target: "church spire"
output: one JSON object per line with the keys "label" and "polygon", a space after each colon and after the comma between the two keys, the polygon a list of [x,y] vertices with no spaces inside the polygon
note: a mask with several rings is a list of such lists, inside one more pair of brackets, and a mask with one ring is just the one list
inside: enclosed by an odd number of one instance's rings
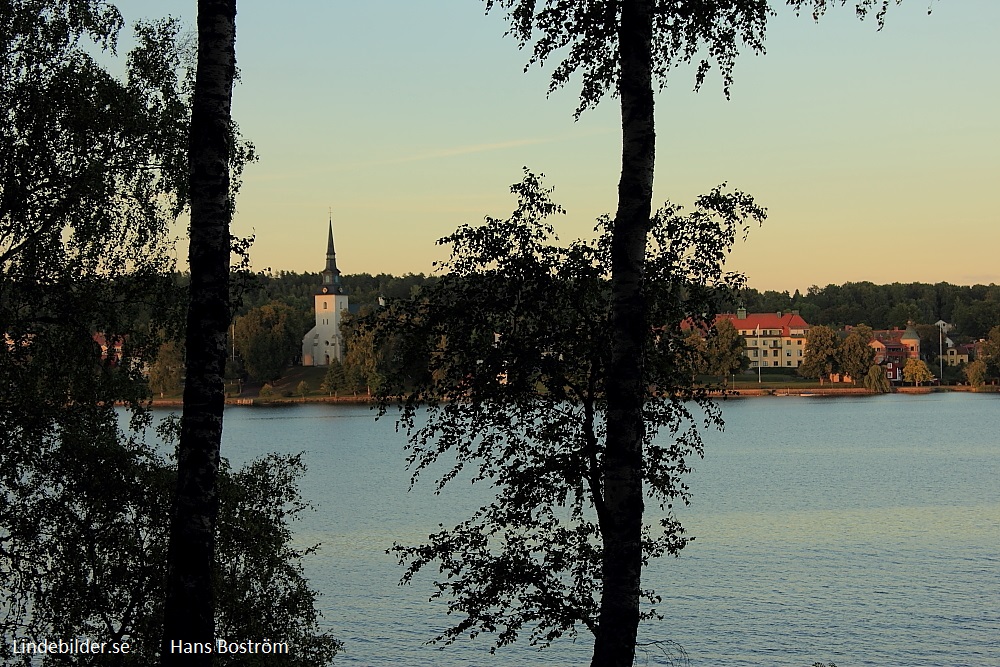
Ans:
{"label": "church spire", "polygon": [[344,292],[340,280],[341,271],[337,268],[332,223],[332,214],[331,214],[328,231],[328,242],[326,260],[326,266],[322,274],[323,293],[329,291],[339,294]]}
{"label": "church spire", "polygon": [[336,257],[332,224],[332,215],[329,222],[326,270],[334,272],[336,274],[340,273],[336,266]]}

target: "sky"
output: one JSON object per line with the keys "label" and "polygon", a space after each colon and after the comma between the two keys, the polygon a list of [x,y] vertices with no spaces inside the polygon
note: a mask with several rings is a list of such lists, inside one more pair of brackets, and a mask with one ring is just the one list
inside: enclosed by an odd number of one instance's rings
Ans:
{"label": "sky", "polygon": [[[615,211],[621,151],[619,106],[612,97],[574,121],[579,82],[547,96],[549,67],[524,69],[528,57],[505,32],[502,13],[486,15],[479,0],[298,0],[293,3],[240,0],[237,19],[237,60],[242,78],[234,93],[233,115],[261,157],[246,172],[234,220],[234,233],[257,235],[251,257],[256,270],[319,271],[324,267],[327,221],[332,212],[339,268],[345,273],[429,273],[447,251],[434,241],[485,216],[507,217],[515,205],[508,186],[520,180],[523,166],[544,174],[568,213],[555,221],[560,239],[591,238],[597,216]],[[720,78],[711,74],[700,92],[693,92],[694,68],[678,68],[656,98],[657,150],[653,206],[667,200],[686,205],[721,182],[752,194],[768,211],[768,220],[735,249],[726,267],[745,273],[752,288],[787,291],[850,281],[1000,283],[1000,128],[1000,39],[1000,3],[995,0],[906,0],[890,8],[881,32],[872,17],[859,22],[851,6],[833,8],[817,22],[784,9],[769,23],[766,56],[742,55],[736,65],[730,101],[723,94]],[[127,20],[171,13],[194,31],[196,0],[120,3]]]}

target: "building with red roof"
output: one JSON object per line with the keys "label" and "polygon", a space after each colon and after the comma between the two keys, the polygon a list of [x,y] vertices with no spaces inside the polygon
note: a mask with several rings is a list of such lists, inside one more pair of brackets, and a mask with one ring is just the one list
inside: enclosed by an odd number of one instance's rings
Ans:
{"label": "building with red roof", "polygon": [[743,336],[746,342],[745,353],[750,363],[750,368],[767,367],[797,368],[803,363],[806,346],[806,339],[810,326],[795,310],[789,313],[749,313],[741,307],[736,313],[718,314],[716,322],[724,319],[730,321],[739,334]]}

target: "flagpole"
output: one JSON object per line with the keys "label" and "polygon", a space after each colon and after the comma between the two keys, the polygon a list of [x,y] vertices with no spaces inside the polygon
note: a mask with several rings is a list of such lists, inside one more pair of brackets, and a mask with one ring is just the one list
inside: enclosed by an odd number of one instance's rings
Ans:
{"label": "flagpole", "polygon": [[761,384],[761,366],[760,333],[760,328],[758,323],[755,331],[757,340],[758,356],[759,354],[757,363],[758,367],[758,384]]}

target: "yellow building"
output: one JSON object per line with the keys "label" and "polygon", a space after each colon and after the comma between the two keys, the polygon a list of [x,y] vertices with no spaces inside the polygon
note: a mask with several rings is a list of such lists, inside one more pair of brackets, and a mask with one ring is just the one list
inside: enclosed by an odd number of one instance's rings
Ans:
{"label": "yellow building", "polygon": [[790,313],[749,313],[744,309],[739,309],[736,314],[720,314],[716,320],[728,319],[746,341],[745,353],[750,363],[750,368],[767,367],[798,368],[804,360],[806,345],[806,338],[810,327],[795,310]]}

